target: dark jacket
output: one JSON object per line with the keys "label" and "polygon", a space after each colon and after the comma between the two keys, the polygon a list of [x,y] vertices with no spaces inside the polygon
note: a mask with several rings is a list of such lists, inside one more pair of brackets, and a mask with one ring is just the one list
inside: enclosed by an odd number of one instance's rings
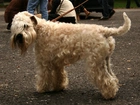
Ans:
{"label": "dark jacket", "polygon": [[11,1],[8,6],[7,6],[5,11],[4,18],[6,23],[11,23],[13,18],[15,15],[16,14],[19,12],[24,11],[26,11],[28,0],[11,0]]}

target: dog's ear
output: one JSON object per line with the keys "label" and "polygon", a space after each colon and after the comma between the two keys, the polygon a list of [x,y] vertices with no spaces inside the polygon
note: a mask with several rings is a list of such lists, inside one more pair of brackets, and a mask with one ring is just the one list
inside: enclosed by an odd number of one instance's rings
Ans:
{"label": "dog's ear", "polygon": [[35,17],[36,16],[31,16],[30,18],[33,23],[34,27],[35,26],[37,25],[37,21]]}

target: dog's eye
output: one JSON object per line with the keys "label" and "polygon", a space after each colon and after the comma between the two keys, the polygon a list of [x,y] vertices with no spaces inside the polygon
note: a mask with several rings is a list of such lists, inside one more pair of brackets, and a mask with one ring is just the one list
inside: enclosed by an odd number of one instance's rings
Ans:
{"label": "dog's eye", "polygon": [[24,28],[28,28],[28,25],[26,24],[24,24]]}

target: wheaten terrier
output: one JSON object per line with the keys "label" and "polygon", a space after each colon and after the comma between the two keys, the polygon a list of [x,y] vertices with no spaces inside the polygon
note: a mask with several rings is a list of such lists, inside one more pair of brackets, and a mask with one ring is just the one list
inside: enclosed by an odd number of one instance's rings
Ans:
{"label": "wheaten terrier", "polygon": [[99,89],[101,93],[105,99],[114,98],[119,87],[117,78],[113,72],[110,66],[110,57],[115,47],[115,39],[111,36],[120,36],[126,33],[130,28],[131,22],[126,13],[123,13],[124,20],[124,24],[118,28],[112,28],[104,27],[100,25],[90,24],[72,24],[46,21],[30,14],[27,12],[19,12],[14,18],[12,23],[11,32],[12,36],[11,37],[11,43],[13,48],[19,48],[22,54],[24,54],[29,46],[35,41],[35,51],[36,59],[37,73],[36,77],[37,79],[36,88],[38,92],[59,91],[65,89],[68,84],[68,80],[66,71],[64,70],[64,66],[68,64],[72,64],[81,59],[85,60],[88,66],[87,71],[88,69],[90,79]]}

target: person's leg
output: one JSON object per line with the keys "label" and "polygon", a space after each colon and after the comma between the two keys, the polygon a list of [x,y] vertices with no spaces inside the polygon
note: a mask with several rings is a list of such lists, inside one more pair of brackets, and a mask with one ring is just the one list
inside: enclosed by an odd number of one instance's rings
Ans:
{"label": "person's leg", "polygon": [[8,22],[7,29],[10,30],[11,29],[12,21],[16,13],[14,12],[5,12],[5,20],[7,24]]}
{"label": "person's leg", "polygon": [[42,14],[42,18],[45,18],[43,19],[48,20],[48,12],[47,8],[48,0],[40,0],[40,13]]}
{"label": "person's leg", "polygon": [[129,0],[127,0],[126,7],[126,8],[130,8],[131,1]]}
{"label": "person's leg", "polygon": [[[114,5],[111,6],[111,4],[110,6],[108,1],[109,13],[109,18],[111,18],[114,14],[115,12],[114,8],[113,10]],[[114,3],[114,0],[111,1]]]}
{"label": "person's leg", "polygon": [[115,12],[113,9],[114,8],[110,6],[108,2],[108,0],[98,0],[99,4],[101,4],[103,11],[102,9],[102,13],[103,17],[100,18],[100,20],[106,20],[112,17]]}
{"label": "person's leg", "polygon": [[102,4],[103,12],[103,17],[107,17],[108,18],[110,13],[109,9],[110,11],[110,8],[108,4],[108,0],[102,0]]}
{"label": "person's leg", "polygon": [[140,8],[140,2],[137,0],[135,0],[135,2],[138,8],[139,6]]}
{"label": "person's leg", "polygon": [[39,3],[39,0],[29,0],[27,6],[27,10],[29,13],[34,14],[34,12]]}
{"label": "person's leg", "polygon": [[[75,9],[76,13],[77,20],[79,21],[80,19],[80,15],[81,7],[79,7]],[[83,1],[79,0],[73,0],[74,4],[73,2],[75,8],[77,6]]]}

